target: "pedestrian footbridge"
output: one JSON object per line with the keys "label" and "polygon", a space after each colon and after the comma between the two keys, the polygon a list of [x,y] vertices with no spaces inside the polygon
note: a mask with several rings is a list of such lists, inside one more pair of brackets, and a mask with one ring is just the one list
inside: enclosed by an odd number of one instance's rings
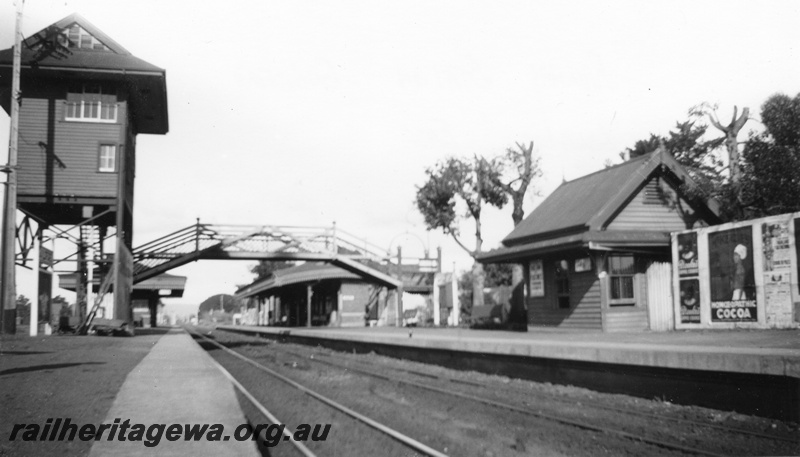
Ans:
{"label": "pedestrian footbridge", "polygon": [[427,251],[424,258],[404,257],[399,252],[394,255],[365,240],[333,226],[324,227],[264,225],[226,225],[201,223],[198,219],[196,223],[134,248],[130,253],[129,267],[131,273],[121,275],[113,269],[106,274],[100,286],[92,308],[80,327],[84,332],[91,323],[104,295],[112,290],[115,281],[121,278],[132,285],[160,275],[172,269],[200,260],[271,260],[321,262],[332,264],[372,282],[396,291],[401,298],[403,291],[423,293],[433,291],[434,275],[440,272],[441,252],[433,259]]}

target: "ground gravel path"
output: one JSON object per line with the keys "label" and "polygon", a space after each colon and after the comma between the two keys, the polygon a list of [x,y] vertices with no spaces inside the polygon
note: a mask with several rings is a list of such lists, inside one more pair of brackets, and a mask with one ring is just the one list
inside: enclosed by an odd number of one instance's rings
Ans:
{"label": "ground gravel path", "polygon": [[34,337],[22,335],[4,335],[0,341],[0,456],[87,455],[93,442],[79,441],[41,441],[27,442],[17,439],[10,441],[13,426],[20,423],[45,425],[48,418],[68,418],[76,424],[97,424],[102,423],[128,373],[137,366],[167,329],[147,329],[138,331],[135,337],[116,337],[57,335]]}

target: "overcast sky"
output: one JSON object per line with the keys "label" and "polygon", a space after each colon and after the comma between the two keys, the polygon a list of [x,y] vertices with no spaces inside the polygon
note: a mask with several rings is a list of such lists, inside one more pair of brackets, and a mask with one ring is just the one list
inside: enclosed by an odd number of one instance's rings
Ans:
{"label": "overcast sky", "polygon": [[[443,246],[446,270],[468,268],[470,260],[440,233],[428,233],[413,203],[416,187],[424,182],[424,170],[446,156],[495,155],[518,142],[534,142],[545,176],[534,184],[544,197],[564,179],[570,180],[602,168],[606,160],[619,161],[618,153],[651,133],[665,134],[699,102],[719,103],[721,117],[728,121],[734,105],[750,107],[756,118],[762,101],[775,92],[800,93],[800,1],[584,1],[562,2],[506,1],[240,1],[224,2],[155,0],[117,1],[27,0],[22,34],[26,37],[76,11],[138,57],[167,70],[170,133],[138,136],[134,246],[196,222],[291,225],[337,225],[378,245],[412,251]],[[201,262],[172,271],[189,277],[185,297],[174,303],[195,305],[213,293],[232,293],[237,285],[251,281],[250,262]],[[485,212],[485,246],[496,246],[512,228],[510,209]],[[0,49],[13,45],[14,4],[4,0],[0,9]],[[0,144],[8,144],[8,115],[0,114]],[[542,199],[531,196],[526,203],[526,215]],[[472,244],[471,227],[464,226],[465,240]],[[755,118],[744,130],[761,127]]]}

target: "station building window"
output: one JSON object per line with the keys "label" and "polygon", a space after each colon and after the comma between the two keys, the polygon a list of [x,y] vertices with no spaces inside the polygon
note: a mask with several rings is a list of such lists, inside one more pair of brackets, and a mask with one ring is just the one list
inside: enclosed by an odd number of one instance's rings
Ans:
{"label": "station building window", "polygon": [[109,48],[103,44],[103,43],[77,24],[72,24],[69,28],[62,31],[66,47],[73,49],[109,51]]}
{"label": "station building window", "polygon": [[103,172],[112,173],[117,171],[116,167],[117,157],[117,146],[110,144],[102,144],[99,149],[98,171]]}
{"label": "station building window", "polygon": [[633,255],[623,255],[613,254],[608,257],[608,263],[610,282],[610,299],[609,304],[612,306],[632,306],[636,304],[635,289],[635,259]]}
{"label": "station building window", "polygon": [[99,84],[82,84],[71,87],[67,95],[65,110],[65,120],[72,121],[81,121],[107,123],[113,123],[117,122],[117,115],[118,109],[116,92],[113,89]]}

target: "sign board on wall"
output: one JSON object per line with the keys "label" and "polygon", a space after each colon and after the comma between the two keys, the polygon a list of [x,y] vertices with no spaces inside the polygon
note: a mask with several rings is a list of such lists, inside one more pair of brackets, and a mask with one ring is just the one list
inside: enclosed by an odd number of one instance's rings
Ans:
{"label": "sign board on wall", "polygon": [[545,297],[544,275],[543,262],[541,259],[536,259],[529,262],[529,293],[531,297]]}
{"label": "sign board on wall", "polygon": [[591,271],[592,267],[592,260],[590,256],[585,258],[580,258],[576,259],[574,264],[575,272],[584,272]]}
{"label": "sign board on wall", "polygon": [[800,213],[784,215],[731,223],[672,234],[673,276],[673,291],[676,328],[800,328],[800,319],[795,304],[800,302],[800,289],[798,285],[800,248]]}

